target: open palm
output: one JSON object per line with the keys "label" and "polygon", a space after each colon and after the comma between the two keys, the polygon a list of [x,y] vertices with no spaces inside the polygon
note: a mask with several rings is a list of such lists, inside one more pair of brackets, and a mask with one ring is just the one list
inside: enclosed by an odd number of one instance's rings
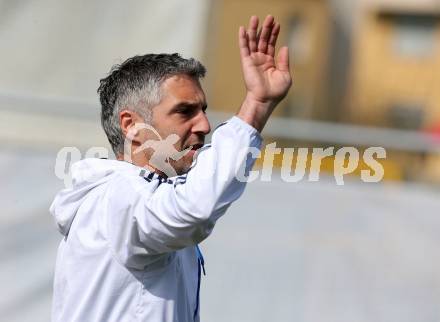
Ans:
{"label": "open palm", "polygon": [[278,102],[284,98],[290,88],[292,81],[289,68],[289,56],[287,47],[282,47],[279,51],[275,62],[275,46],[280,29],[280,25],[274,21],[273,16],[267,16],[260,31],[258,33],[258,17],[252,16],[247,30],[241,26],[239,30],[239,42],[241,61],[245,84],[248,94],[254,99],[261,102]]}

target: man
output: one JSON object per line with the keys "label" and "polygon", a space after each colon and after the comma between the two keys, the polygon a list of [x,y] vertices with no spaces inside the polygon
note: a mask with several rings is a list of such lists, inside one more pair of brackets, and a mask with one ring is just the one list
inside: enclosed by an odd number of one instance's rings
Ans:
{"label": "man", "polygon": [[[102,80],[99,91],[102,107],[102,125],[118,160],[88,159],[75,163],[72,169],[73,187],[60,192],[50,208],[64,237],[59,247],[56,265],[52,321],[199,321],[199,293],[203,259],[197,245],[210,234],[216,221],[243,192],[246,183],[236,179],[237,164],[245,166],[245,172],[251,170],[254,160],[239,152],[245,148],[260,148],[261,139],[259,134],[276,105],[286,94],[291,84],[286,46],[280,49],[275,63],[275,46],[280,27],[269,15],[258,33],[258,17],[251,17],[248,28],[239,27],[239,44],[242,67],[247,94],[236,116],[214,131],[211,145],[202,148],[205,136],[211,129],[205,114],[206,100],[198,80],[205,74],[204,66],[192,59],[186,60],[177,55],[154,55],[136,56],[113,68],[108,77]],[[151,141],[171,136],[173,158],[167,158],[167,152],[154,151],[142,145]],[[179,176],[171,177],[148,161],[154,153],[162,153]],[[193,158],[198,149],[197,161],[193,163]],[[176,150],[182,153],[176,157]],[[176,135],[181,139],[176,142]]]}

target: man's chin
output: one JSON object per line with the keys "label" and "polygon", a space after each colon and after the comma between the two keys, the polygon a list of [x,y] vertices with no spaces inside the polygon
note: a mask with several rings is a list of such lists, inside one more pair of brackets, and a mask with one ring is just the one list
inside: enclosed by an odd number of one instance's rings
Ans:
{"label": "man's chin", "polygon": [[185,162],[171,163],[171,165],[174,169],[178,176],[179,175],[183,175],[187,173],[191,168],[193,161],[192,157],[187,159],[189,160],[185,160]]}
{"label": "man's chin", "polygon": [[176,171],[177,175],[183,175],[187,173],[188,173],[191,168],[191,165],[187,165],[181,168],[182,169],[177,169]]}

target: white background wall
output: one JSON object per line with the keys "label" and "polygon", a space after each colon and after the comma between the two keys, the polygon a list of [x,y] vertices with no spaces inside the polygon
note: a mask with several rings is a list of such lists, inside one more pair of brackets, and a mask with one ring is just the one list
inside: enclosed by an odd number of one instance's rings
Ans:
{"label": "white background wall", "polygon": [[191,56],[201,59],[203,55],[203,45],[210,1],[202,0],[169,0],[165,1],[143,0],[98,0],[94,1],[80,0],[57,1],[53,0],[14,1],[2,0],[0,4],[0,92],[24,93],[45,96],[69,97],[86,100],[95,100],[98,82],[109,70],[112,65],[136,54],[167,52],[178,52],[185,56]]}

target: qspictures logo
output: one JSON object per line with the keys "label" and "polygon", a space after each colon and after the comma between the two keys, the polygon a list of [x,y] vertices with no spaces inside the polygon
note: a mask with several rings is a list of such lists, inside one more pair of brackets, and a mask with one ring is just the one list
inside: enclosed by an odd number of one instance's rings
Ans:
{"label": "qspictures logo", "polygon": [[148,164],[155,169],[157,169],[168,177],[174,177],[178,175],[177,170],[171,165],[171,160],[178,161],[186,155],[192,150],[193,146],[190,146],[182,151],[178,151],[175,146],[176,143],[180,141],[180,137],[176,134],[172,133],[165,138],[163,138],[153,126],[143,123],[138,123],[133,131],[146,131],[154,134],[155,139],[148,139],[139,147],[132,151],[132,143],[133,137],[129,135],[126,136],[124,144],[124,160],[133,164],[132,155],[145,153],[147,149],[151,149],[152,152],[149,158]]}
{"label": "qspictures logo", "polygon": [[[247,182],[258,180],[269,182],[275,169],[279,169],[281,180],[292,183],[303,181],[316,182],[320,180],[323,160],[330,157],[333,161],[333,176],[337,185],[345,185],[344,177],[353,174],[361,162],[369,168],[360,171],[360,177],[363,182],[374,183],[380,182],[383,178],[385,173],[383,166],[378,160],[386,158],[386,150],[382,147],[368,147],[361,152],[355,147],[342,147],[337,149],[333,147],[322,148],[318,147],[281,148],[276,146],[276,141],[265,146],[263,152],[254,147],[243,147],[237,154],[237,163],[233,170],[238,181]],[[148,169],[156,169],[168,177],[174,177],[181,174],[177,172],[171,160],[178,161],[192,152],[193,146],[188,147],[180,151],[175,147],[181,138],[176,134],[171,134],[163,138],[155,128],[148,124],[143,123],[136,126],[133,133],[127,135],[124,144],[124,160],[133,164],[133,156],[140,154],[148,155]],[[79,149],[75,147],[64,147],[57,153],[55,168],[55,175],[63,181],[66,187],[72,187],[72,173],[71,168],[72,164],[82,159],[82,155]],[[104,147],[92,147],[86,151],[84,158],[108,158],[110,154],[108,149]],[[152,133],[141,145],[133,150],[133,136],[136,131],[146,131]],[[261,170],[250,170],[245,168],[247,162],[239,162],[246,158],[260,159]],[[198,153],[191,154],[193,162],[204,153],[208,153],[209,147],[200,149]],[[81,179],[94,180],[92,173],[81,174]],[[282,156],[281,166],[275,166],[275,158],[278,155]],[[207,171],[205,175],[209,176],[213,172]],[[90,172],[90,170],[83,169],[81,171]],[[293,159],[296,153],[296,160]]]}
{"label": "qspictures logo", "polygon": [[[383,166],[378,159],[386,159],[386,150],[382,147],[370,147],[361,152],[356,147],[342,147],[338,149],[332,146],[326,148],[316,147],[308,148],[304,147],[296,148],[280,148],[276,146],[276,141],[265,146],[261,169],[260,171],[252,170],[249,174],[246,181],[248,182],[259,179],[262,181],[271,181],[276,155],[282,155],[280,170],[281,179],[285,182],[297,182],[305,180],[312,182],[316,182],[320,180],[320,176],[324,159],[329,158],[332,162],[333,175],[337,185],[345,185],[344,177],[354,173],[362,162],[368,169],[364,169],[360,170],[360,176],[362,181],[368,183],[375,183],[379,182],[383,179],[385,172]],[[260,151],[250,151],[256,158],[260,157]],[[293,159],[296,153],[296,160]]]}

